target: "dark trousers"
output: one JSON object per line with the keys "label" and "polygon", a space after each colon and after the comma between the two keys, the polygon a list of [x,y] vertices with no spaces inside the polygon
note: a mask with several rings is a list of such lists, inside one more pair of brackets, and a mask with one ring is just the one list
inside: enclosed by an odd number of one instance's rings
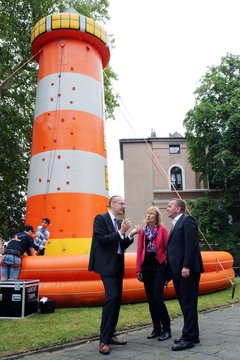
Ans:
{"label": "dark trousers", "polygon": [[182,332],[182,338],[185,340],[191,341],[199,338],[198,314],[197,310],[198,296],[198,292],[200,277],[200,273],[190,273],[189,277],[185,279],[181,277],[173,279],[173,281],[176,293],[183,315],[184,320],[184,324]]}
{"label": "dark trousers", "polygon": [[41,250],[39,250],[39,247],[34,244],[34,250],[38,251],[37,252],[37,255],[44,255],[45,253],[45,248],[44,248]]}
{"label": "dark trousers", "polygon": [[100,329],[100,342],[108,344],[109,340],[115,333],[118,320],[121,302],[122,292],[123,275],[123,271],[120,270],[115,276],[109,276],[101,275],[102,280],[105,290],[105,303],[102,309],[102,317]]}
{"label": "dark trousers", "polygon": [[165,304],[163,299],[163,295],[164,285],[166,280],[165,276],[166,268],[166,264],[160,264],[156,261],[153,267],[145,267],[143,262],[142,272],[145,290],[147,298],[149,305],[149,309],[151,316],[154,328],[157,331],[170,331],[170,318]]}

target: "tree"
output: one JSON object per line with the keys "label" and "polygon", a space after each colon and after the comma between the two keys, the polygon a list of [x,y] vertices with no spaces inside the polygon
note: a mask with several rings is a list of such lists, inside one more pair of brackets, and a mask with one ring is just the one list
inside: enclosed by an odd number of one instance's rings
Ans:
{"label": "tree", "polygon": [[233,229],[232,220],[220,199],[215,199],[210,196],[206,195],[206,198],[199,198],[193,201],[188,200],[187,203],[189,209],[192,216],[196,218],[200,226],[200,230],[199,237],[200,242],[201,250],[209,250],[209,245],[212,250],[222,250],[232,252],[230,253],[235,254],[236,250],[236,236]]}
{"label": "tree", "polygon": [[240,56],[228,54],[221,59],[220,65],[210,67],[207,72],[202,78],[200,82],[200,86],[195,90],[196,100],[195,106],[187,114],[184,121],[186,129],[186,135],[189,154],[189,159],[193,169],[201,174],[201,178],[208,178],[209,182],[210,188],[219,190],[219,201],[220,207],[225,209],[226,213],[232,217],[234,231],[239,237],[240,231],[239,223],[240,215],[239,197],[240,195],[240,144],[239,140],[240,136]]}
{"label": "tree", "polygon": [[[64,11],[70,7],[74,7],[81,14],[92,18],[104,24],[109,19],[108,10],[109,0],[40,0],[0,0],[0,117],[0,236],[7,239],[23,225],[25,212],[27,184],[30,156],[30,151],[32,127],[32,122],[34,115],[35,96],[37,80],[37,64],[33,61],[26,64],[14,77],[10,75],[27,61],[31,56],[30,36],[32,28],[38,20],[53,12]],[[105,87],[106,118],[114,118],[114,110],[118,103],[118,95],[113,92],[112,81],[118,78],[109,65],[105,70],[106,74],[104,80]]]}

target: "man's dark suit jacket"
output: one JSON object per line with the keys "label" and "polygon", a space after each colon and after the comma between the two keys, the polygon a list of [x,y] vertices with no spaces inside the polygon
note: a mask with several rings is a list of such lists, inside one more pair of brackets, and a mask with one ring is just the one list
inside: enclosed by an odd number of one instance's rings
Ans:
{"label": "man's dark suit jacket", "polygon": [[172,278],[178,278],[181,274],[182,268],[185,267],[190,269],[190,272],[196,272],[200,273],[203,272],[203,265],[198,240],[198,228],[195,219],[191,216],[186,215],[182,215],[178,220],[169,235],[167,246],[168,275],[168,281]]}
{"label": "man's dark suit jacket", "polygon": [[118,232],[115,229],[109,213],[105,213],[96,216],[94,220],[93,230],[93,234],[88,271],[94,271],[102,275],[110,276],[115,275],[118,268],[118,261],[117,257],[118,247],[120,243],[122,253],[122,273],[124,273],[124,252],[126,248],[132,244],[133,240],[128,237],[122,239]]}

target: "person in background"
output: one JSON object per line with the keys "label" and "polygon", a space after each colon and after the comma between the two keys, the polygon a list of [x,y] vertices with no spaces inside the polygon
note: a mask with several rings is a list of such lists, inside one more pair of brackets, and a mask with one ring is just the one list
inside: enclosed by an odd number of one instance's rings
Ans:
{"label": "person in background", "polygon": [[34,232],[32,225],[28,225],[24,227],[24,231],[16,234],[13,239],[8,242],[1,260],[1,280],[5,281],[6,280],[18,280],[21,269],[22,256],[26,251],[28,255],[34,256],[35,254],[34,250],[33,237],[32,237]]}
{"label": "person in background", "polygon": [[43,218],[42,221],[42,225],[37,227],[36,231],[36,235],[34,241],[34,248],[36,251],[38,256],[39,255],[44,255],[45,253],[45,251],[46,245],[50,235],[48,228],[48,227],[50,223],[50,219],[46,218]]}
{"label": "person in background", "polygon": [[150,339],[158,337],[159,342],[171,338],[170,318],[165,304],[163,298],[163,292],[166,281],[166,250],[168,235],[167,229],[161,223],[161,215],[159,209],[153,205],[147,210],[145,222],[145,227],[141,229],[138,236],[137,255],[136,269],[137,273],[137,277],[139,281],[143,281],[153,325],[153,329],[151,334],[147,337]]}
{"label": "person in background", "polygon": [[103,214],[100,214],[95,217],[93,227],[93,232],[88,271],[94,271],[100,274],[105,290],[105,303],[102,310],[102,317],[100,331],[100,337],[99,352],[104,355],[108,355],[110,351],[109,345],[125,345],[127,341],[119,339],[115,334],[119,315],[122,293],[122,287],[124,272],[124,251],[133,243],[134,235],[138,233],[140,226],[136,226],[127,237],[126,233],[131,227],[131,222],[128,218],[120,222],[117,218],[124,215],[125,211],[125,202],[121,196],[115,195],[109,199],[109,211]]}
{"label": "person in background", "polygon": [[175,351],[185,350],[193,347],[195,343],[200,343],[199,337],[198,314],[197,309],[199,284],[201,271],[203,273],[203,264],[198,241],[198,227],[195,219],[191,216],[185,215],[186,207],[185,202],[179,199],[173,199],[168,203],[167,210],[168,215],[172,220],[173,228],[169,236],[167,247],[167,261],[168,267],[167,274],[168,280],[173,279],[173,282],[176,293],[183,314],[184,322],[181,338],[175,340],[171,350]]}
{"label": "person in background", "polygon": [[4,253],[5,248],[4,245],[4,241],[0,236],[0,255]]}

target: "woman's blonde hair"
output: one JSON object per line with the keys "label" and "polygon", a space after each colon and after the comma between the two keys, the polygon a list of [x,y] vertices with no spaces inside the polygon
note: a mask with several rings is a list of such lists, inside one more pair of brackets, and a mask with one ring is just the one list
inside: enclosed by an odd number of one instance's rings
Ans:
{"label": "woman's blonde hair", "polygon": [[[147,213],[152,212],[156,215],[156,223],[159,227],[161,224],[161,214],[159,208],[155,206],[152,206],[148,208]],[[146,219],[145,222],[146,224]]]}

